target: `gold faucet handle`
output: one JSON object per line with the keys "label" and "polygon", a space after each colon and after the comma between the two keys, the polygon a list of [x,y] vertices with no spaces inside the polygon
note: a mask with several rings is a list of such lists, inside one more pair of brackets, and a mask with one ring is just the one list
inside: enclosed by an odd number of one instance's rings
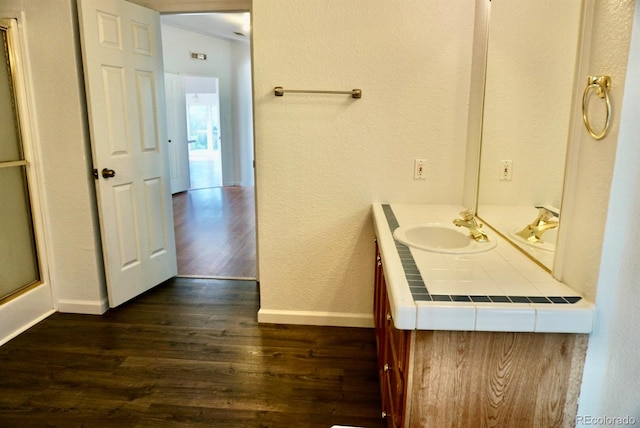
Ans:
{"label": "gold faucet handle", "polygon": [[468,221],[474,219],[474,214],[472,210],[473,209],[465,209],[459,213],[463,220]]}
{"label": "gold faucet handle", "polygon": [[539,208],[538,219],[543,221],[546,222],[550,222],[555,220],[555,214],[550,210],[544,207],[537,207]]}

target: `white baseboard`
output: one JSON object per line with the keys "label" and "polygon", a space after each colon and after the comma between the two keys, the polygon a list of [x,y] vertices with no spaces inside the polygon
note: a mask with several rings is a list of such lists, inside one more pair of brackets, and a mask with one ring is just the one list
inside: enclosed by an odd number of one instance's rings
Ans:
{"label": "white baseboard", "polygon": [[19,328],[8,334],[4,336],[4,330],[2,333],[3,337],[0,337],[0,346],[1,346],[17,336],[47,318],[51,315],[57,311],[51,309],[38,317],[23,325]]}
{"label": "white baseboard", "polygon": [[80,300],[73,300],[61,299],[57,301],[58,311],[64,313],[71,313],[95,315],[103,315],[110,307],[106,298],[98,301]]}
{"label": "white baseboard", "polygon": [[43,284],[7,302],[0,306],[0,346],[32,327],[55,312],[53,305],[50,288],[48,284]]}
{"label": "white baseboard", "polygon": [[374,328],[373,314],[334,312],[306,311],[274,310],[261,308],[258,312],[258,323],[288,324],[347,327],[353,327]]}

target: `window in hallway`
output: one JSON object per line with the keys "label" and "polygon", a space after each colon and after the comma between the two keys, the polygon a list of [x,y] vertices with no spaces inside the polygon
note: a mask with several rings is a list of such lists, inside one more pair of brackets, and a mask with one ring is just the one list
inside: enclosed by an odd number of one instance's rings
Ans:
{"label": "window in hallway", "polygon": [[[217,90],[216,93],[186,93],[189,159],[191,189],[198,189],[222,186],[221,148],[219,102]],[[209,79],[215,82],[217,88],[217,79]]]}

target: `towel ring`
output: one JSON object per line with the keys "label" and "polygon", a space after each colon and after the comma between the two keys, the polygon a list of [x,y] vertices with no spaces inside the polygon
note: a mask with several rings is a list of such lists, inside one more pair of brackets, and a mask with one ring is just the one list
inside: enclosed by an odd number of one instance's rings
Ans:
{"label": "towel ring", "polygon": [[[584,91],[582,103],[583,120],[588,132],[594,139],[599,140],[603,138],[607,133],[609,129],[611,116],[611,106],[608,91],[611,85],[611,80],[609,76],[588,76],[587,85]],[[587,102],[591,89],[594,89],[598,98],[605,98],[606,108],[606,119],[603,129],[600,133],[596,133],[591,126],[588,116]]]}

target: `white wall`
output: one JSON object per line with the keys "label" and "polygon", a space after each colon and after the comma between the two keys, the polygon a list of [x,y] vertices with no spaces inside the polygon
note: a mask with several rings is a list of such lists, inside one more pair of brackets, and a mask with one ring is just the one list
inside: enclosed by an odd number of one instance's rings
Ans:
{"label": "white wall", "polygon": [[[249,46],[239,42],[229,41],[189,31],[163,23],[162,28],[164,67],[166,72],[186,75],[215,77],[219,78],[222,160],[224,185],[253,185],[253,173],[249,167],[253,159],[253,142],[251,133],[252,127],[250,110],[251,102],[250,94],[251,82],[250,67],[247,75],[247,64],[251,63]],[[207,54],[207,60],[195,60],[190,57],[191,52],[203,53]],[[250,153],[248,164],[244,155]],[[249,174],[244,173],[249,168]],[[239,99],[244,95],[246,99]]]}
{"label": "white wall", "polygon": [[[559,236],[566,244],[559,256],[563,257],[561,280],[590,300],[598,303],[596,297],[605,221],[607,217],[612,173],[614,166],[618,136],[622,98],[625,91],[625,80],[633,14],[634,1],[595,0],[594,21],[592,28],[587,33],[590,37],[590,48],[588,52],[588,63],[583,75],[610,75],[612,80],[610,95],[613,113],[610,131],[604,139],[597,141],[589,136],[583,124],[579,107],[575,110],[575,126],[579,133],[570,150],[568,164],[575,165],[567,171],[560,231],[565,237]],[[580,83],[577,105],[581,105],[581,98],[586,79]]]}
{"label": "white wall", "polygon": [[[631,46],[622,109],[615,110],[620,118],[618,143],[610,195],[596,300],[597,304],[595,329],[590,338],[578,415],[625,417],[634,417],[640,424],[640,371],[637,366],[640,353],[640,312],[637,307],[640,296],[640,266],[637,262],[640,258],[640,230],[639,226],[640,210],[640,146],[637,139],[640,134],[640,102],[637,96],[640,91],[640,4],[636,3]],[[633,9],[633,4],[626,3],[625,13]]]}
{"label": "white wall", "polygon": [[58,0],[52,8],[26,0],[5,0],[0,5],[0,15],[18,18],[24,31],[26,59],[30,74],[33,128],[36,151],[35,165],[42,183],[40,201],[43,211],[47,252],[45,261],[49,268],[49,276],[59,311],[102,313],[106,308],[106,292],[100,246],[88,136],[78,43],[75,2],[71,0]]}
{"label": "white wall", "polygon": [[[374,254],[374,235],[370,210],[372,201],[461,204],[463,186],[474,11],[474,1],[422,0],[391,2],[384,0],[307,0],[254,1],[253,8],[253,44],[259,263],[261,298],[260,321],[371,325]],[[272,89],[276,86],[293,89],[363,90],[362,98],[356,101],[348,96],[293,94],[275,97]],[[427,181],[413,180],[413,159],[427,158]]]}
{"label": "white wall", "polygon": [[234,175],[232,181],[238,185],[249,186],[254,186],[254,170],[253,166],[254,154],[253,125],[253,110],[251,62],[251,51],[250,44],[234,43],[234,48],[231,53],[231,62],[233,71],[232,78],[232,100],[233,110],[232,119],[234,159]]}

